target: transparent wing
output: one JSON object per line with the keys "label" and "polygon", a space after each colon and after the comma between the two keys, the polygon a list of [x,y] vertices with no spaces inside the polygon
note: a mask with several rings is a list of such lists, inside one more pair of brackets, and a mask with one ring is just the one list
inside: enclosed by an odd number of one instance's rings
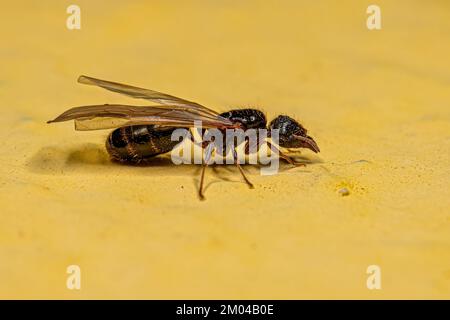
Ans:
{"label": "transparent wing", "polygon": [[202,128],[232,128],[237,126],[226,118],[216,119],[186,110],[174,109],[167,106],[139,106],[108,104],[104,105],[98,105],[84,106],[72,108],[66,111],[54,119],[47,122],[48,123],[60,122],[72,120],[75,120],[75,129],[83,131],[116,128],[126,126],[152,124],[163,126],[178,127],[191,127],[195,125],[197,121],[201,121]]}
{"label": "transparent wing", "polygon": [[[127,126],[140,125],[148,125],[153,124],[166,127],[179,127],[186,128],[194,126],[191,121],[186,121],[171,119],[163,119],[145,118],[141,119],[137,118],[133,119],[107,118],[94,118],[92,119],[74,119],[75,126],[75,130],[80,131],[102,130],[105,129],[114,129]],[[207,122],[206,127],[202,121],[202,127],[209,128],[207,127],[214,127]]]}
{"label": "transparent wing", "polygon": [[98,86],[110,91],[116,92],[122,94],[135,98],[144,99],[161,104],[170,106],[170,108],[177,108],[183,110],[187,110],[196,111],[197,113],[216,118],[220,115],[215,111],[197,103],[159,92],[151,90],[118,83],[94,78],[82,75],[78,79],[79,83]]}

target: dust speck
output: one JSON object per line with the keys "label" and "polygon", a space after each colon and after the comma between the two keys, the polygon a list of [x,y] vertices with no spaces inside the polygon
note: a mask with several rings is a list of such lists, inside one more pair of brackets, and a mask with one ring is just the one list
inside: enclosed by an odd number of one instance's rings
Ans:
{"label": "dust speck", "polygon": [[344,187],[345,188],[341,188],[338,190],[338,194],[342,196],[346,196],[350,195],[350,193],[349,189]]}

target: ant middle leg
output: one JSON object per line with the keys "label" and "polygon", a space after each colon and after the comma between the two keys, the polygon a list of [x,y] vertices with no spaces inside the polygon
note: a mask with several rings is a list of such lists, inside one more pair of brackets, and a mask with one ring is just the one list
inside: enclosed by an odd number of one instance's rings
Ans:
{"label": "ant middle leg", "polygon": [[205,157],[202,165],[202,169],[201,173],[199,190],[198,194],[200,199],[203,200],[205,199],[203,191],[204,185],[205,172],[211,158],[214,149],[214,145],[213,143],[209,143],[204,146],[205,152]]}
{"label": "ant middle leg", "polygon": [[254,186],[246,176],[240,164],[239,163],[236,150],[233,150],[233,154],[234,162],[239,170],[243,178],[249,187],[249,188],[253,189],[254,187]]}

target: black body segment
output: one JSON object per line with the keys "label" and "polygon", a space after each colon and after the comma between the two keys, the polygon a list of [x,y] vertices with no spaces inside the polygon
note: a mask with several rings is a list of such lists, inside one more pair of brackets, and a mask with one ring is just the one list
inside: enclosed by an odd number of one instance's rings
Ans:
{"label": "black body segment", "polygon": [[279,142],[280,146],[288,148],[293,148],[297,147],[298,142],[299,141],[295,139],[295,135],[307,135],[307,130],[301,126],[298,122],[288,116],[281,115],[276,118],[269,123],[269,129],[279,129]]}
{"label": "black body segment", "polygon": [[298,122],[288,116],[281,115],[276,118],[270,122],[269,127],[270,130],[279,130],[279,146],[287,148],[307,148],[311,150],[316,153],[321,152],[317,144],[312,137],[307,134],[307,130]]}
{"label": "black body segment", "polygon": [[180,128],[161,127],[153,125],[138,125],[134,126],[128,126],[119,128],[111,132],[106,141],[106,148],[111,157],[115,160],[128,163],[139,163],[155,156],[166,153],[172,150],[180,141],[172,141],[171,138],[173,131]]}
{"label": "black body segment", "polygon": [[240,123],[244,126],[244,130],[247,129],[265,129],[267,121],[265,116],[263,112],[259,110],[255,109],[235,109],[221,114],[219,115],[232,121],[234,123]]}
{"label": "black body segment", "polygon": [[[262,111],[255,109],[234,109],[227,112],[220,114],[223,117],[230,120],[234,123],[240,123],[244,131],[251,129],[255,129],[256,131],[256,136],[259,140],[259,133],[257,129],[266,129],[267,120],[265,115]],[[223,132],[224,136],[223,145],[223,157],[231,150],[226,149],[225,146],[229,146],[227,144],[225,132]],[[246,154],[249,154],[249,138],[246,136],[244,139],[245,146],[245,150]],[[257,147],[258,151],[260,146],[258,143]]]}

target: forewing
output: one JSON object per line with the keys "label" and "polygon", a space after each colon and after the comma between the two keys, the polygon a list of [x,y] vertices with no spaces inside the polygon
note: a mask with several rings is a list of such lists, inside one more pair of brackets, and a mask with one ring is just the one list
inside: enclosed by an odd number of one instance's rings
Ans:
{"label": "forewing", "polygon": [[229,128],[233,127],[233,123],[226,119],[213,119],[187,110],[171,109],[166,106],[137,106],[110,104],[105,105],[97,105],[76,107],[68,110],[53,120],[48,121],[48,123],[68,121],[69,120],[75,120],[75,128],[82,131],[117,128],[125,126],[153,124],[162,126],[179,127],[193,127],[197,121],[201,121],[202,128]]}
{"label": "forewing", "polygon": [[199,113],[215,117],[215,118],[219,116],[217,112],[195,102],[193,102],[180,98],[152,90],[136,87],[124,84],[98,79],[86,76],[80,76],[78,80],[79,83],[98,86],[110,91],[116,92],[122,94],[135,98],[144,99],[161,104],[170,106],[172,108],[176,107],[184,110],[188,109],[195,110]]}

